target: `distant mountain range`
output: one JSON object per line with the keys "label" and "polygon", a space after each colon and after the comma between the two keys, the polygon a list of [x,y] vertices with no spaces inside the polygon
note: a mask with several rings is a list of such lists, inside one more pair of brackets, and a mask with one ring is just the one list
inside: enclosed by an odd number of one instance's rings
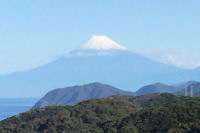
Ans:
{"label": "distant mountain range", "polygon": [[192,89],[192,94],[195,96],[200,96],[200,82],[194,81],[187,81],[189,82],[184,82],[179,84],[173,85],[168,85],[161,83],[157,83],[145,86],[141,88],[135,92],[135,95],[138,96],[146,94],[159,93],[170,93],[178,95],[185,95],[185,91],[187,88],[187,92],[188,96],[191,95],[191,87]]}
{"label": "distant mountain range", "polygon": [[185,95],[185,94],[189,96],[192,96],[190,95],[195,96],[200,96],[200,82],[195,82],[188,84],[188,86],[175,93],[175,94],[180,95]]}
{"label": "distant mountain range", "polygon": [[123,91],[111,86],[99,83],[93,83],[89,84],[81,86],[76,86],[64,88],[56,89],[46,94],[41,100],[37,102],[33,108],[35,108],[53,105],[55,104],[66,105],[74,105],[82,101],[95,98],[105,98],[114,95],[126,95],[133,96],[134,94],[133,92]]}
{"label": "distant mountain range", "polygon": [[176,92],[178,89],[176,87],[167,85],[160,83],[156,83],[154,84],[148,85],[141,88],[137,91],[136,90],[135,95],[139,96],[140,95],[155,93],[166,93],[164,92],[172,93]]}
{"label": "distant mountain range", "polygon": [[[166,93],[170,93],[178,95],[185,95],[185,88],[189,88],[187,90],[189,96],[191,92],[191,86],[193,92],[192,92],[194,96],[200,96],[200,82],[192,81],[188,81],[190,82],[180,83],[182,84],[172,86],[163,84],[161,83],[157,83],[145,86],[139,89],[138,91],[134,92],[123,91],[112,86],[100,83],[93,83],[81,86],[75,86],[64,88],[56,89],[49,92],[35,104],[33,108],[37,108],[46,106],[50,106],[55,104],[66,105],[74,105],[82,101],[90,99],[101,98],[105,98],[113,95],[132,96],[138,96],[145,95],[146,98],[142,97],[140,98],[144,99],[148,99],[148,94],[152,96],[154,96],[152,94]],[[182,86],[184,88],[179,88]],[[135,101],[140,101],[139,99]]]}
{"label": "distant mountain range", "polygon": [[109,84],[117,87],[124,90],[135,91],[139,88],[145,85],[160,82],[167,84],[173,84],[193,80],[200,80],[200,69],[188,70],[160,63],[141,55],[135,53],[128,50],[122,46],[113,41],[108,38],[95,36],[93,37],[80,48],[70,53],[66,56],[58,59],[50,63],[34,69],[22,72],[11,73],[11,74],[0,76],[0,97],[41,97],[49,91],[55,88],[60,88],[65,86],[69,86],[85,84],[95,82],[99,82]]}

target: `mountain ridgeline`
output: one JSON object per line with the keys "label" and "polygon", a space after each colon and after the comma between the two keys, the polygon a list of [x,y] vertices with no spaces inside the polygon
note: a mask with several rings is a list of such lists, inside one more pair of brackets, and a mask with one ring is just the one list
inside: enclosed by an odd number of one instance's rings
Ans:
{"label": "mountain ridgeline", "polygon": [[192,96],[190,95],[195,96],[200,96],[200,82],[194,81],[187,81],[189,82],[184,82],[179,84],[173,85],[168,85],[161,83],[157,83],[145,86],[141,88],[134,93],[137,96],[146,94],[159,93],[171,93],[177,95],[185,95]]}
{"label": "mountain ridgeline", "polygon": [[160,83],[156,83],[154,84],[148,85],[141,88],[137,91],[136,90],[135,95],[152,94],[150,93],[165,93],[163,92],[173,93],[177,91],[178,89],[176,87],[167,85]]}
{"label": "mountain ridgeline", "polygon": [[[104,84],[100,83],[93,83],[81,86],[75,86],[63,88],[56,89],[49,92],[34,105],[33,109],[41,107],[50,106],[55,104],[66,105],[74,105],[82,101],[90,99],[99,98],[105,98],[113,95],[132,96],[138,96],[147,94],[158,93],[170,93],[178,95],[185,95],[185,88],[188,88],[188,94],[190,94],[191,90],[191,85],[193,88],[193,95],[196,96],[200,96],[200,83],[198,82],[190,82],[192,81],[184,83],[177,85],[166,85],[161,83],[157,83],[145,86],[139,89],[138,91],[134,92],[124,91],[109,85]],[[182,86],[183,88],[179,87]]]}
{"label": "mountain ridgeline", "polygon": [[40,108],[26,112],[0,122],[0,132],[4,133],[23,133],[28,132],[33,133],[38,132],[45,133],[49,132],[54,133],[148,133],[196,133],[200,132],[200,126],[199,122],[200,116],[200,97],[190,97],[176,96],[172,94],[164,93],[162,94],[150,94],[136,97],[132,96],[114,96],[106,98],[98,99],[94,99],[82,102],[74,106],[52,106],[44,108]]}
{"label": "mountain ridgeline", "polygon": [[193,82],[189,84],[188,85],[188,86],[183,88],[183,89],[180,90],[175,93],[175,94],[180,95],[185,95],[186,94],[187,95],[200,96],[200,82]]}
{"label": "mountain ridgeline", "polygon": [[89,84],[81,86],[75,86],[64,88],[56,89],[48,93],[39,101],[36,104],[33,108],[35,108],[53,105],[55,104],[66,105],[73,105],[84,100],[92,99],[97,98],[105,98],[114,95],[128,95],[133,96],[134,94],[133,92],[123,91],[112,86],[99,83],[92,83],[90,84]]}

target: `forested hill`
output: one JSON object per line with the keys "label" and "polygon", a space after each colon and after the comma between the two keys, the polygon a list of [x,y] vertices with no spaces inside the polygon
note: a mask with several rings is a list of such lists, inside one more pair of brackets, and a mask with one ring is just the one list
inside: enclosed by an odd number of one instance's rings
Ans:
{"label": "forested hill", "polygon": [[200,97],[178,97],[174,95],[166,93],[162,94],[153,94],[145,95],[137,97],[130,96],[114,96],[107,98],[84,101],[74,106],[51,106],[49,107],[36,109],[13,117],[0,122],[0,132],[3,133],[27,133],[35,133],[39,132],[46,133],[148,133],[183,133],[181,132],[190,133],[196,133],[200,132]]}
{"label": "forested hill", "polygon": [[114,95],[134,95],[134,93],[132,92],[124,91],[116,88],[112,86],[100,83],[94,82],[96,83],[92,83],[81,86],[75,86],[57,89],[53,90],[49,92],[35,104],[33,108],[37,108],[46,106],[50,106],[55,104],[66,105],[74,105],[84,100],[87,100],[97,98],[105,98]]}

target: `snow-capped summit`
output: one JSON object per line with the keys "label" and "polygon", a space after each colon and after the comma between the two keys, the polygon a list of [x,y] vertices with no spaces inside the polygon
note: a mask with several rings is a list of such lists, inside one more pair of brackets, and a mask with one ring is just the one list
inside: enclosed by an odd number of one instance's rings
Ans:
{"label": "snow-capped summit", "polygon": [[92,38],[88,40],[85,44],[81,46],[81,50],[123,50],[127,49],[116,42],[112,40],[106,36],[99,36],[95,35],[91,37]]}

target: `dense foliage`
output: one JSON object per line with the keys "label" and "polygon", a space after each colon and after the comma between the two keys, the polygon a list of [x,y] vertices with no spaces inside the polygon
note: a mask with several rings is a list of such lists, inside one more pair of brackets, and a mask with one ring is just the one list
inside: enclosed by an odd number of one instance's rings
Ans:
{"label": "dense foliage", "polygon": [[110,133],[185,133],[196,133],[200,132],[200,98],[198,97],[190,98],[192,97],[178,97],[171,94],[159,94],[155,95],[150,95],[138,97],[127,97],[115,96],[107,98],[101,99],[96,99],[85,101],[80,103],[75,106],[65,106],[65,107],[57,105],[45,108],[42,108],[30,111],[5,120],[0,123],[0,133],[14,133],[12,132],[19,133],[35,133],[39,132],[46,133]]}

